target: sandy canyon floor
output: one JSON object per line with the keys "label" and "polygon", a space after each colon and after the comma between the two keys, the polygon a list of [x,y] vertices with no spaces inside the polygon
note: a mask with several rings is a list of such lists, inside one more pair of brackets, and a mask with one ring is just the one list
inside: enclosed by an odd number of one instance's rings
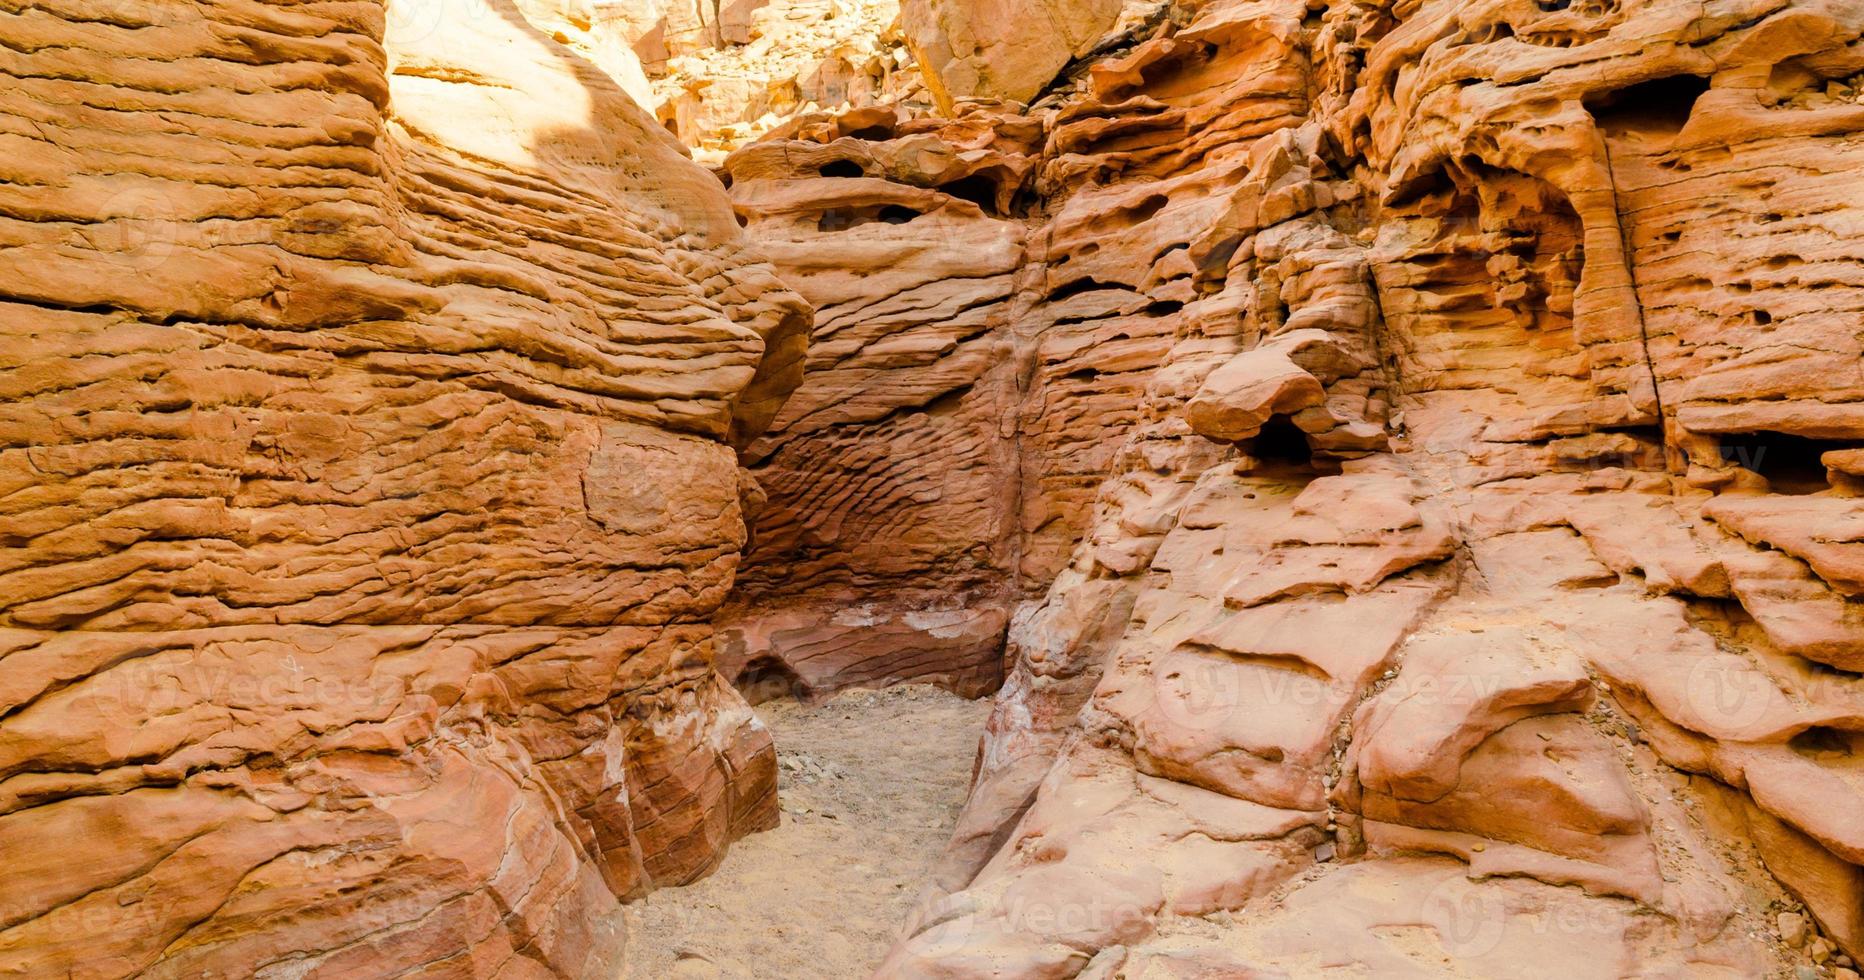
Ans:
{"label": "sandy canyon floor", "polygon": [[828,980],[866,977],[885,954],[914,904],[963,804],[978,737],[989,708],[988,700],[968,701],[927,685],[912,685],[880,691],[848,691],[813,706],[783,699],[756,708],[778,744],[783,821],[778,829],[739,840],[716,873],[689,887],[662,889],[626,909],[629,949],[625,979],[807,977]]}

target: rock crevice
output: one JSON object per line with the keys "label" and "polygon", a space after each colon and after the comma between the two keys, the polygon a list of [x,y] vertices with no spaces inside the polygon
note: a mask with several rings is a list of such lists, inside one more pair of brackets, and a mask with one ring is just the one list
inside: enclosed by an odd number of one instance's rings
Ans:
{"label": "rock crevice", "polygon": [[[917,39],[924,75],[977,86],[943,94],[944,117],[904,108],[799,119],[727,159],[733,197],[752,237],[778,244],[781,273],[825,309],[861,286],[861,323],[923,359],[888,363],[898,382],[814,362],[786,414],[889,392],[920,405],[933,384],[1000,425],[927,417],[939,446],[1015,446],[1016,463],[978,463],[983,482],[1015,483],[1017,507],[941,509],[941,541],[1005,540],[999,514],[1019,515],[990,607],[1007,623],[1004,670],[967,809],[928,902],[882,975],[1118,976],[1194,969],[1225,976],[1293,968],[1321,942],[1343,968],[1501,974],[1526,961],[1578,976],[1667,969],[1766,973],[1858,951],[1856,842],[1837,815],[1858,809],[1850,768],[1859,606],[1851,559],[1860,349],[1851,294],[1861,258],[1846,238],[1816,231],[1848,213],[1859,18],[1821,5],[1706,12],[1692,5],[1180,4],[1117,52],[1014,68],[995,52],[1020,36],[958,3],[908,29],[976,55]],[[818,443],[778,419],[750,468],[772,488],[764,520],[825,528],[907,513],[884,498],[833,495],[863,451],[888,467],[917,467],[923,455],[856,426]],[[1019,384],[956,382],[963,346],[873,300],[908,293],[895,254],[946,248],[980,262],[993,235],[1018,236],[1020,272],[961,283],[988,321]],[[755,555],[741,622],[789,602],[859,600],[901,618],[929,573],[885,573],[822,536],[807,560],[853,571],[839,591],[804,576],[788,541]],[[793,634],[846,652],[798,673],[805,690],[832,688],[845,665],[884,663],[895,643],[852,623]],[[921,191],[1012,153],[990,214]],[[916,202],[909,221],[824,226],[812,217],[892,197]],[[917,508],[981,477],[928,460]],[[1770,942],[1778,910],[1817,922],[1820,941]],[[862,161],[859,184],[817,175],[826,155]],[[1070,921],[1029,914],[1038,895],[1045,906],[1106,912]],[[746,650],[788,662],[783,642],[766,633]],[[1472,901],[1494,921],[1442,922]],[[981,65],[1025,75],[996,89]]]}
{"label": "rock crevice", "polygon": [[528,5],[492,0],[462,18],[453,4],[398,0],[304,5],[259,2],[16,6],[2,12],[5,156],[0,205],[0,688],[0,970],[14,975],[599,975],[621,963],[620,901],[707,873],[733,838],[775,823],[775,767],[768,734],[713,667],[711,615],[730,588],[744,538],[732,437],[752,438],[798,376],[810,311],[743,239],[722,190],[603,72],[554,41]]}

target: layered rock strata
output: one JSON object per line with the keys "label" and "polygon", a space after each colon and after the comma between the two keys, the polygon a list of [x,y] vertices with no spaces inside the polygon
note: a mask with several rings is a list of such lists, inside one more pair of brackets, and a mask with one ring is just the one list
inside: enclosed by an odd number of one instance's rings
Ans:
{"label": "layered rock strata", "polygon": [[730,589],[744,535],[732,438],[755,435],[798,379],[810,311],[745,245],[721,191],[607,76],[535,27],[522,6],[363,1],[310,4],[231,3],[33,3],[0,10],[4,180],[0,182],[0,713],[0,972],[21,976],[584,976],[613,972],[622,952],[618,901],[705,873],[733,838],[776,821],[769,735],[712,669],[711,613]]}
{"label": "layered rock strata", "polygon": [[[941,521],[1001,541],[975,469],[1015,483],[1018,589],[1056,576],[1042,601],[1006,608],[1009,663],[964,819],[933,896],[883,976],[1297,975],[1319,967],[1398,975],[1762,974],[1864,954],[1856,755],[1864,617],[1858,570],[1864,359],[1853,147],[1863,127],[1864,16],[1819,3],[1213,3],[1173,10],[1146,40],[1096,57],[1029,110],[972,106],[953,119],[803,120],[729,163],[739,213],[825,312],[805,385],[749,457],[770,501],[757,521],[765,594],[787,603],[825,597],[851,620],[932,607],[870,577],[833,582],[808,570],[862,568],[857,549]],[[1082,421],[1092,508],[1031,479],[1053,456],[1039,434],[1069,429],[1039,350],[1103,359],[1142,336],[1121,404],[1106,373],[1075,376],[1118,423]],[[802,633],[796,666],[853,646],[817,616]],[[1073,556],[1034,566],[1045,507]],[[1775,940],[1774,913],[1807,914],[1817,930]],[[951,179],[996,165],[1005,176],[952,194]],[[933,255],[969,280],[925,273],[904,254]],[[966,347],[995,337],[1005,352],[992,362]],[[973,29],[1016,32],[967,9]],[[994,258],[1018,241],[1021,266]]]}
{"label": "layered rock strata", "polygon": [[[1143,280],[1165,280],[1144,267],[1096,279],[1098,239],[1121,219],[1095,203],[1039,226],[1025,214],[1043,129],[1036,119],[984,114],[949,121],[909,119],[887,107],[823,119],[807,117],[734,154],[726,163],[736,210],[785,278],[819,309],[803,384],[743,458],[762,491],[745,573],[720,623],[727,639],[726,664],[748,686],[812,694],[854,684],[933,679],[968,695],[993,691],[1002,679],[1002,638],[1014,605],[1039,593],[1065,562],[1150,374],[1169,346],[1173,310],[1190,296],[1181,283],[1152,296]],[[1168,251],[1149,230],[1121,248],[1122,257]]]}

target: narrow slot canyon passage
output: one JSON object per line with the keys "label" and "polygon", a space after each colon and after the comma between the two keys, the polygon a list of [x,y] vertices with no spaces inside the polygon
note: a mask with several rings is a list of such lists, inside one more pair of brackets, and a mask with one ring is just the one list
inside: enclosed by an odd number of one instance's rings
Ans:
{"label": "narrow slot canyon passage", "polygon": [[766,701],[755,708],[776,741],[783,822],[778,828],[744,838],[733,846],[716,872],[692,885],[658,890],[623,910],[629,939],[624,979],[713,978],[732,980],[790,977],[853,980],[869,976],[901,934],[954,827],[971,776],[978,737],[989,708],[986,700],[968,700],[930,685],[908,684],[877,691],[847,690],[810,705],[786,698]]}
{"label": "narrow slot canyon passage", "polygon": [[1794,0],[23,0],[0,4],[0,980],[1628,980],[1864,980],[1864,128],[1864,1]]}

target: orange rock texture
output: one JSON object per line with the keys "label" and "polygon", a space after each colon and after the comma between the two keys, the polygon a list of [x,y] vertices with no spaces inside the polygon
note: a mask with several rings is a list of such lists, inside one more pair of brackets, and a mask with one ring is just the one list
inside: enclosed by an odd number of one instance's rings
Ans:
{"label": "orange rock texture", "polygon": [[[744,456],[762,491],[745,582],[721,621],[730,670],[807,689],[921,676],[973,689],[1005,671],[970,800],[932,898],[880,972],[900,977],[1764,975],[1864,955],[1864,452],[1864,94],[1864,10],[1818,2],[1301,2],[1222,0],[1164,6],[1084,45],[990,4],[953,0],[906,26],[925,78],[994,78],[940,116],[883,108],[795,120],[725,162],[739,218],[819,312],[803,385]],[[957,63],[1052,41],[1075,55],[987,73]],[[1817,928],[1776,941],[1782,909]]]}
{"label": "orange rock texture", "polygon": [[924,94],[898,26],[899,0],[706,0],[561,0],[536,11],[538,24],[619,80],[629,95],[689,147],[696,159],[712,163],[786,119],[804,112],[835,111]]}
{"label": "orange rock texture", "polygon": [[[790,64],[749,60],[732,85],[671,103],[673,127],[730,152],[715,180],[631,97],[684,53],[725,51],[783,12],[832,21],[833,5],[691,7],[528,0],[34,0],[0,5],[0,696],[0,976],[615,976],[625,955],[620,902],[706,873],[732,839],[776,820],[771,740],[717,666],[755,697],[922,679],[995,698],[967,807],[926,901],[880,969],[882,977],[1844,976],[1864,953],[1864,78],[1864,8],[1848,0],[1210,0],[1175,2],[904,0],[900,28],[916,77],[890,36],[827,44],[806,101]],[[743,126],[811,100],[859,107],[796,117],[740,147]],[[919,78],[934,104],[885,100]]]}
{"label": "orange rock texture", "polygon": [[738,151],[726,162],[737,210],[778,269],[818,310],[803,384],[743,456],[763,495],[741,585],[720,620],[726,663],[753,687],[773,678],[809,694],[850,685],[930,678],[967,694],[987,693],[1001,683],[1003,635],[1014,604],[1044,589],[1066,560],[1154,367],[1169,349],[1170,329],[1152,301],[1131,290],[1053,281],[1038,257],[1053,229],[1033,229],[1017,215],[1041,145],[1042,126],[1030,117],[978,115],[954,121],[904,119],[891,108],[876,108],[811,122]]}
{"label": "orange rock texture", "polygon": [[810,311],[745,244],[722,189],[608,78],[536,28],[523,5],[428,2],[70,2],[0,7],[0,385],[0,973],[9,976],[611,976],[621,953],[620,900],[706,873],[732,838],[776,822],[770,736],[712,669],[712,613],[730,587],[745,536],[732,438],[749,438],[798,380]]}

